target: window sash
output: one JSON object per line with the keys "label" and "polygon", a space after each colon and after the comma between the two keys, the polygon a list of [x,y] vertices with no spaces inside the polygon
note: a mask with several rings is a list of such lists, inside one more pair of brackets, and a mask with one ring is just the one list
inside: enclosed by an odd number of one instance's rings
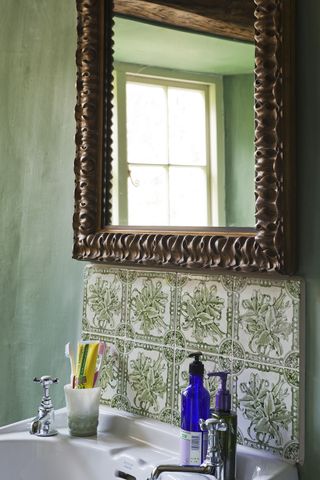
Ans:
{"label": "window sash", "polygon": [[[206,106],[206,158],[208,202],[207,200],[208,225],[224,224],[225,216],[224,124],[223,111],[223,88],[222,77],[215,75],[208,75],[155,68],[129,64],[116,63],[115,68],[115,86],[114,84],[116,112],[114,124],[114,133],[117,137],[117,147],[114,155],[115,169],[118,173],[118,179],[115,173],[114,178],[113,198],[118,198],[118,209],[115,213],[112,224],[128,225],[128,198],[127,181],[120,181],[128,178],[128,171],[130,164],[135,165],[166,166],[170,165],[187,167],[191,164],[178,163],[163,164],[127,162],[127,129],[122,127],[126,125],[126,85],[128,81],[145,84],[152,84],[167,87],[176,87],[204,91]],[[203,168],[202,164],[197,166],[197,168]]]}

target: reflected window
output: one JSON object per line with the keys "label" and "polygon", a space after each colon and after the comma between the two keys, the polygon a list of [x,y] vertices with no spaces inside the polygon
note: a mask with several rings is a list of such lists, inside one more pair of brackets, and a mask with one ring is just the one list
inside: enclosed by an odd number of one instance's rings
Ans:
{"label": "reflected window", "polygon": [[186,76],[179,78],[178,71],[175,77],[172,72],[170,77],[129,72],[118,68],[115,73],[116,78],[115,93],[115,125],[114,134],[115,149],[113,175],[113,224],[168,226],[209,226],[217,223],[218,211],[217,178],[217,132],[216,83],[190,80]]}

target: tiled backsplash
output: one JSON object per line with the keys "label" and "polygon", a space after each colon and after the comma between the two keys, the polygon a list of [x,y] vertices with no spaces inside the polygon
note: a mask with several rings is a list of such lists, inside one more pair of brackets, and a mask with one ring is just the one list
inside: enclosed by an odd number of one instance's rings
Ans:
{"label": "tiled backsplash", "polygon": [[[301,348],[299,344],[301,316],[301,280],[250,276],[182,273],[125,269],[91,265],[85,268],[83,315],[83,338],[101,338],[114,345],[118,355],[106,359],[101,377],[103,403],[135,413],[179,425],[180,392],[188,383],[189,352],[201,349],[207,371],[228,370],[232,373],[230,380],[233,408],[238,414],[238,442],[254,448],[264,449],[294,461],[301,460],[303,435],[301,425],[303,385],[299,364]],[[217,386],[217,381],[212,379],[207,384],[213,399]]]}

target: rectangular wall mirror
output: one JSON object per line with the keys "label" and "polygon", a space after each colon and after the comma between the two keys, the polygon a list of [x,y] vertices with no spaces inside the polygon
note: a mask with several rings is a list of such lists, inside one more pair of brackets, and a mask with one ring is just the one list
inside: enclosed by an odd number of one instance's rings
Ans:
{"label": "rectangular wall mirror", "polygon": [[185,0],[78,0],[78,38],[77,61],[78,70],[76,119],[77,123],[76,187],[74,223],[74,257],[78,259],[151,266],[204,268],[224,268],[243,271],[274,271],[294,273],[294,204],[293,41],[293,3],[279,0],[199,0],[192,2]]}
{"label": "rectangular wall mirror", "polygon": [[114,91],[113,116],[116,120],[113,138],[112,181],[112,224],[136,226],[251,227],[255,226],[254,161],[254,51],[253,18],[251,43],[197,32],[192,32],[116,15],[114,19]]}

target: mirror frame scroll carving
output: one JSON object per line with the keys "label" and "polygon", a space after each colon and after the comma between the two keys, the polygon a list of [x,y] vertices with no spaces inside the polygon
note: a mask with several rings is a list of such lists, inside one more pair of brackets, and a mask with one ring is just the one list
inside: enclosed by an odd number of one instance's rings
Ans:
{"label": "mirror frame scroll carving", "polygon": [[73,259],[130,265],[218,269],[222,268],[235,271],[273,271],[292,274],[295,269],[295,217],[294,194],[295,190],[294,129],[294,52],[293,24],[294,0],[255,0],[255,24],[255,168],[256,228],[213,228],[121,227],[110,225],[111,213],[111,169],[112,147],[111,139],[112,119],[112,57],[113,53],[112,26],[112,14],[113,2],[109,0],[77,0],[77,21],[78,41],[76,57],[77,67],[77,101],[76,110],[75,207],[73,221],[74,236]]}

